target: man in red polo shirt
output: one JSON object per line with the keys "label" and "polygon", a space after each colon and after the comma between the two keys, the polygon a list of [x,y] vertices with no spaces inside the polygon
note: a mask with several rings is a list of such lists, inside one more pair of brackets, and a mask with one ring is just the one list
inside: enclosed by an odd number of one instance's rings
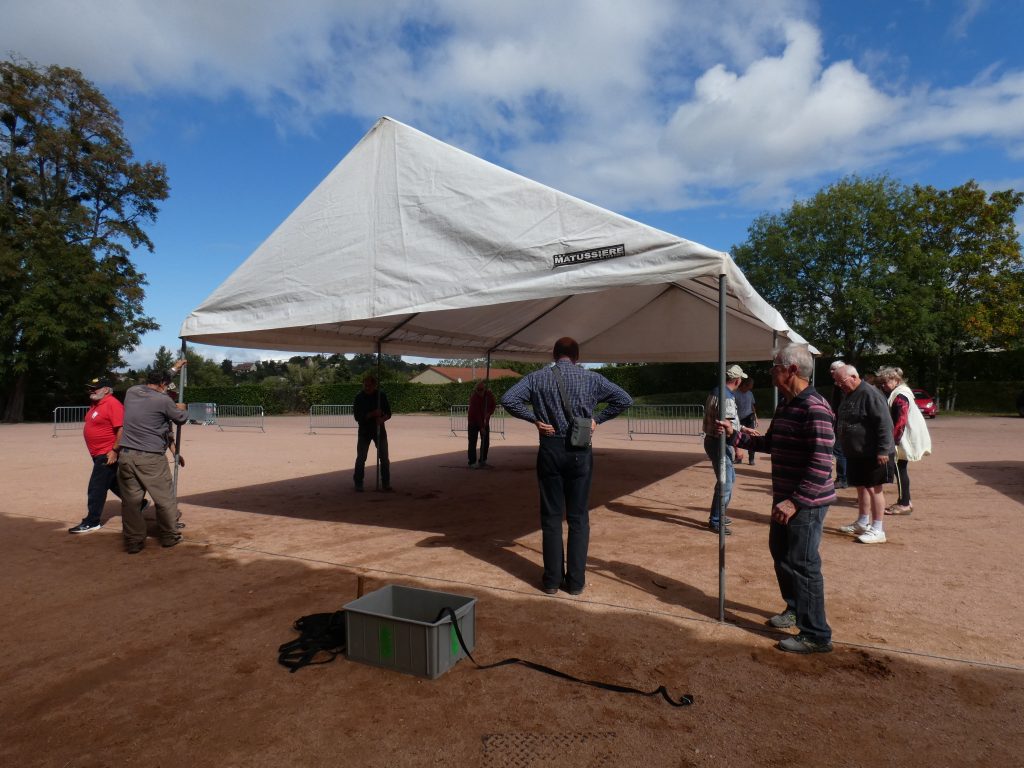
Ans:
{"label": "man in red polo shirt", "polygon": [[108,490],[120,497],[117,479],[117,453],[113,449],[122,430],[124,408],[113,394],[110,381],[105,378],[95,378],[88,385],[92,406],[86,415],[83,434],[93,465],[87,492],[87,516],[77,525],[69,529],[70,534],[86,533],[98,530],[102,527],[101,517]]}

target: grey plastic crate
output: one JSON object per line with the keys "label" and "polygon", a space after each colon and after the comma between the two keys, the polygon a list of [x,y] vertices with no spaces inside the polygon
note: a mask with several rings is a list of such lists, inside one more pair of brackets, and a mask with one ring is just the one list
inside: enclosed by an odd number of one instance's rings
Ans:
{"label": "grey plastic crate", "polygon": [[368,594],[344,606],[346,621],[346,655],[348,659],[433,679],[441,675],[466,655],[459,643],[454,627],[448,615],[435,622],[443,607],[450,607],[454,612],[467,649],[471,652],[475,644],[475,598],[430,590],[390,585]]}

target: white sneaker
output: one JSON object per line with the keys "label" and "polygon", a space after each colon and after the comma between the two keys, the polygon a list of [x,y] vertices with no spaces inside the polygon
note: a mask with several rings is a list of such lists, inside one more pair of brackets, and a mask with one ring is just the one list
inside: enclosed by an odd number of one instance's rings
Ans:
{"label": "white sneaker", "polygon": [[886,543],[886,533],[882,530],[871,529],[857,537],[857,541],[865,544]]}
{"label": "white sneaker", "polygon": [[871,531],[870,524],[863,524],[856,520],[854,523],[840,527],[838,531],[845,533],[851,534],[856,536]]}

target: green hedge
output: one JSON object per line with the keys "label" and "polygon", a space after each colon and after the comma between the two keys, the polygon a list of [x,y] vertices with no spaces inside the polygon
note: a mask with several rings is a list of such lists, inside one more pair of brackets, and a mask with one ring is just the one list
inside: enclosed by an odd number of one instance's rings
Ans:
{"label": "green hedge", "polygon": [[[959,381],[957,385],[958,394],[956,398],[955,407],[956,411],[974,411],[986,413],[1017,413],[1016,400],[1024,388],[1022,381],[1006,382]],[[943,401],[940,405],[943,407],[947,404]]]}
{"label": "green hedge", "polygon": [[[332,384],[328,385],[311,385],[304,387],[249,385],[233,387],[189,387],[186,392],[187,402],[212,402],[222,405],[262,405],[267,415],[302,412],[308,411],[311,405],[350,405],[361,388],[360,384]],[[474,382],[453,383],[442,385],[431,385],[391,382],[382,387],[395,413],[413,413],[422,412],[447,413],[452,405],[467,405]],[[490,387],[498,400],[517,379],[509,377],[492,381]]]}
{"label": "green hedge", "polygon": [[[242,385],[235,387],[188,387],[186,394],[187,402],[210,402],[235,405],[262,405],[267,415],[307,412],[312,404],[351,404],[361,388],[358,384],[336,384],[332,385],[312,385],[300,388],[287,386]],[[648,366],[621,366],[600,371],[628,391],[638,404],[703,404],[714,381],[714,376],[706,388],[685,390],[667,386],[670,382],[659,373],[644,370]],[[473,387],[472,382],[437,385],[389,383],[383,387],[395,413],[447,413],[452,405],[466,405]],[[1014,381],[994,382],[960,381],[955,410],[1000,413],[1016,413],[1016,401],[1024,383]],[[759,414],[763,417],[771,416],[773,396],[771,388],[756,388],[755,395]],[[491,381],[491,388],[498,400],[517,379],[508,378]],[[831,392],[831,386],[822,385],[820,389],[827,398]],[[655,389],[656,385],[668,387],[663,390]]]}

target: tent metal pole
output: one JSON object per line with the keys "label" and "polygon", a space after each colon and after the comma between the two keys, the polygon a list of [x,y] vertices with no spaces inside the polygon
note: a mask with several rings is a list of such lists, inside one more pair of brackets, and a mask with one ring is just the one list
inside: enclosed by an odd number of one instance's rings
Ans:
{"label": "tent metal pole", "polygon": [[[177,424],[175,431],[175,447],[173,459],[172,495],[177,498],[178,475],[181,451],[181,442],[182,424]],[[186,403],[185,393],[187,378],[186,370],[188,366],[182,366],[179,372],[178,397],[178,403]],[[183,360],[186,356],[186,341],[182,338],[181,345],[181,356]]]}
{"label": "tent metal pole", "polygon": [[376,451],[376,473],[375,490],[379,492],[381,489],[381,470],[380,451],[382,436],[382,422],[379,417],[381,405],[381,360],[382,356],[381,352],[382,346],[379,340],[376,345],[376,349],[377,361],[376,360],[377,395],[376,408],[378,412],[377,427],[377,438],[375,447]]}
{"label": "tent metal pole", "polygon": [[[777,351],[777,331],[773,330],[772,339],[772,347],[773,361],[775,360],[774,356]],[[773,414],[778,406],[778,389],[773,383]]]}
{"label": "tent metal pole", "polygon": [[[717,419],[723,419],[725,414],[726,384],[726,276],[722,273],[719,277],[719,370],[718,407]],[[723,503],[723,493],[718,493],[717,498],[717,512],[719,523],[719,622],[725,622],[725,544],[726,536],[725,511]],[[717,471],[719,488],[724,490],[726,479],[726,437],[724,431],[718,438],[718,462]]]}

